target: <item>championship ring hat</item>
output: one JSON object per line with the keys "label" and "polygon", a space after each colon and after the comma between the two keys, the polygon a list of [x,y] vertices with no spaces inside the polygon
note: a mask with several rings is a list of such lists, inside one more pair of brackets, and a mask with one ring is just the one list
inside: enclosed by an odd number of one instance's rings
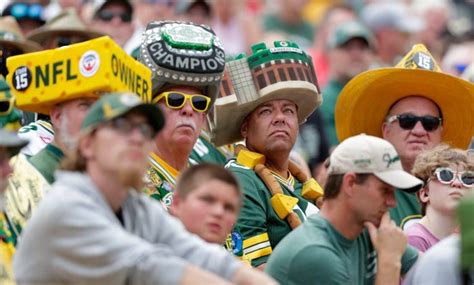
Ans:
{"label": "championship ring hat", "polygon": [[400,158],[393,145],[384,139],[364,134],[348,138],[339,144],[330,156],[328,175],[344,174],[350,172],[362,174],[372,174],[384,182],[394,187],[407,192],[416,192],[424,184],[421,180],[403,170]]}
{"label": "championship ring hat", "polygon": [[88,40],[103,36],[105,34],[93,30],[88,28],[82,21],[75,10],[70,8],[51,19],[44,25],[34,30],[28,35],[28,39],[36,42],[41,44],[47,39],[57,34],[61,34],[76,35],[81,36]]}
{"label": "championship ring hat", "polygon": [[88,112],[82,124],[81,129],[82,131],[93,129],[102,124],[116,118],[124,116],[132,112],[136,112],[145,116],[150,124],[156,132],[160,131],[164,125],[164,117],[159,107],[153,104],[145,103],[136,95],[132,93],[120,92],[115,93],[111,93],[102,96],[99,100],[94,103]]}
{"label": "championship ring hat", "polygon": [[[443,130],[442,140],[453,147],[466,149],[474,132],[474,85],[460,78],[442,72],[440,68],[424,45],[418,43],[395,67],[377,69],[364,72],[358,75],[345,85],[339,96],[335,110],[336,131],[340,141],[352,136],[362,133],[375,136],[382,137],[382,126],[391,107],[401,99],[412,96],[421,96],[433,101],[441,111]],[[462,125],[463,131],[459,129]]]}
{"label": "championship ring hat", "polygon": [[5,147],[9,153],[10,156],[13,156],[17,154],[21,149],[22,148],[28,144],[28,141],[20,138],[15,132],[11,132],[4,129],[0,129],[0,147]]}
{"label": "championship ring hat", "polygon": [[275,41],[273,47],[267,47],[264,42],[252,46],[252,55],[247,57],[243,54],[233,60],[226,63],[226,69],[220,91],[221,97],[216,100],[214,109],[208,116],[210,126],[212,133],[212,141],[217,146],[234,143],[243,139],[240,130],[241,125],[246,117],[261,104],[273,100],[289,100],[294,102],[298,108],[297,112],[299,124],[304,123],[306,119],[322,102],[322,98],[313,66],[311,57],[298,47],[296,43],[285,41]]}
{"label": "championship ring hat", "polygon": [[140,51],[139,61],[150,68],[152,72],[152,95],[156,96],[170,86],[182,85],[189,86],[194,86],[202,90],[203,94],[211,98],[211,105],[213,104],[218,94],[221,80],[223,75],[225,63],[225,54],[221,42],[210,27],[203,25],[198,25],[191,23],[172,21],[161,21],[149,23],[143,35]]}
{"label": "championship ring hat", "polygon": [[22,51],[22,53],[27,53],[42,50],[41,46],[35,42],[25,39],[21,31],[20,27],[14,17],[10,16],[0,17],[0,46],[8,47],[10,46],[18,49]]}
{"label": "championship ring hat", "polygon": [[365,41],[370,48],[374,48],[375,44],[375,41],[370,31],[361,23],[357,21],[349,21],[343,23],[336,27],[332,33],[329,37],[327,45],[330,49],[342,46],[351,40],[355,38],[359,38]]}

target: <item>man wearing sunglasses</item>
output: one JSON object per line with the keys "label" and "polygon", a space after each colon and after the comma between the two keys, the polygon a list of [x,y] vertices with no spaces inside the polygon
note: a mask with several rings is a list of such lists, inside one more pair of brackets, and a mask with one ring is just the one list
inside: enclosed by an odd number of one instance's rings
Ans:
{"label": "man wearing sunglasses", "polygon": [[[205,122],[206,115],[216,99],[224,69],[225,57],[220,41],[209,27],[192,24],[169,21],[151,22],[145,31],[140,51],[140,61],[149,67],[152,71],[152,102],[160,106],[166,116],[166,123],[156,140],[156,150],[150,154],[150,168],[147,176],[149,181],[148,190],[150,196],[161,201],[167,206],[171,205],[173,191],[176,184],[176,178],[179,172],[188,166],[193,148],[198,140]],[[216,151],[212,146],[201,143],[198,150],[204,155]]]}
{"label": "man wearing sunglasses", "polygon": [[[362,73],[350,81],[343,90],[338,100],[336,108],[336,123],[337,133],[340,141],[350,136],[361,133],[365,133],[384,138],[393,144],[400,155],[400,159],[405,170],[410,172],[413,167],[416,158],[424,149],[430,149],[440,143],[444,142],[454,147],[466,149],[474,132],[474,85],[459,78],[443,73],[427,49],[422,45],[415,45],[411,51],[393,68],[387,68],[377,69]],[[406,193],[396,190],[397,207],[390,210],[391,216],[397,224],[404,228],[410,225],[421,217],[420,206],[415,194]]]}
{"label": "man wearing sunglasses", "polygon": [[310,57],[293,42],[283,41],[275,41],[273,46],[268,47],[263,43],[253,45],[251,56],[241,57],[226,63],[226,72],[221,87],[221,98],[217,99],[211,123],[214,144],[218,146],[245,140],[245,146],[236,147],[238,151],[237,157],[229,161],[226,166],[235,174],[243,190],[244,196],[243,205],[237,222],[232,233],[232,252],[255,267],[264,268],[271,253],[281,240],[309,216],[318,212],[315,202],[322,194],[322,190],[314,179],[308,177],[289,157],[299,131],[299,126],[321,104],[322,99]]}
{"label": "man wearing sunglasses", "polygon": [[99,4],[95,12],[91,21],[91,26],[101,32],[109,36],[128,53],[132,51],[127,47],[128,42],[134,31],[132,20],[133,12],[133,8],[128,0],[106,0]]}
{"label": "man wearing sunglasses", "polygon": [[16,280],[20,283],[66,284],[71,283],[106,284],[227,284],[226,280],[239,284],[274,284],[273,280],[237,261],[221,247],[209,244],[187,232],[179,221],[165,212],[161,205],[139,192],[147,166],[147,155],[154,147],[155,137],[164,124],[164,116],[156,105],[143,103],[134,93],[106,94],[93,105],[83,121],[77,146],[72,155],[64,162],[62,171],[58,172],[58,180],[31,220],[18,249],[14,265]]}

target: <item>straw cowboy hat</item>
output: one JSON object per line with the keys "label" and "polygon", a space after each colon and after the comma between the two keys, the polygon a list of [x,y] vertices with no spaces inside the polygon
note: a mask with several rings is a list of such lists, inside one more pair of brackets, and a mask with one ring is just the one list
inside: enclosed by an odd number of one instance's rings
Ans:
{"label": "straw cowboy hat", "polygon": [[99,37],[104,36],[104,34],[93,30],[88,28],[81,20],[74,9],[70,8],[61,13],[47,22],[46,24],[39,28],[34,30],[28,35],[28,39],[39,43],[43,43],[45,39],[59,33],[77,35],[85,37],[87,40],[92,39]]}
{"label": "straw cowboy hat", "polygon": [[246,117],[261,104],[273,100],[292,100],[297,106],[298,120],[300,124],[304,123],[307,117],[323,102],[312,63],[311,58],[294,43],[286,41],[276,41],[273,47],[268,48],[262,43],[252,46],[252,55],[248,57],[239,57],[235,60],[226,63],[226,68],[221,85],[220,93],[222,97],[217,99],[214,107],[214,111],[209,114],[209,121],[212,133],[212,141],[217,146],[232,143],[243,139],[240,130],[241,125]]}
{"label": "straw cowboy hat", "polygon": [[351,80],[340,93],[336,106],[335,113],[336,131],[340,141],[352,136],[362,133],[382,137],[382,125],[391,106],[401,99],[411,96],[420,96],[428,98],[437,104],[441,111],[443,122],[443,141],[455,147],[466,149],[474,132],[474,85],[464,80],[442,72],[440,68],[424,45],[418,43],[394,68],[384,68],[368,71],[360,74]]}
{"label": "straw cowboy hat", "polygon": [[25,39],[17,22],[14,17],[10,16],[6,16],[4,17],[0,17],[0,45],[12,46],[19,49],[24,53],[27,53],[42,50],[41,46],[35,42]]}

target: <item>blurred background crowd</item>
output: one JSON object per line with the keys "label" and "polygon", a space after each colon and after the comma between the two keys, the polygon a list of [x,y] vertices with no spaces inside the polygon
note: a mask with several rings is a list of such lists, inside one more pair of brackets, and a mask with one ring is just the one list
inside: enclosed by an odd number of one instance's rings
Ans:
{"label": "blurred background crowd", "polygon": [[[359,73],[378,67],[394,66],[411,47],[415,43],[424,43],[445,72],[472,80],[474,56],[474,0],[130,0],[0,0],[0,46],[2,50],[2,66],[8,56],[75,43],[103,34],[109,35],[129,54],[137,56],[142,33],[148,22],[154,20],[175,19],[210,25],[221,40],[227,56],[231,58],[243,52],[249,52],[251,44],[263,41],[269,43],[275,40],[292,40],[311,54],[325,103],[308,120],[302,127],[295,150],[306,162],[316,179],[323,162],[328,156],[332,148],[338,144],[334,120],[334,109],[339,93],[347,82]],[[22,31],[15,30],[5,16],[14,16]],[[12,47],[12,43],[17,43],[16,49]]]}

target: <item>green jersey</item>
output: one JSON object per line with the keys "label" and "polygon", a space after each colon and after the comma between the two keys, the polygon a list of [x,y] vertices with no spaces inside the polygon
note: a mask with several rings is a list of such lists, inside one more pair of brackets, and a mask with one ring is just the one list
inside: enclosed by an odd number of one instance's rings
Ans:
{"label": "green jersey", "polygon": [[13,257],[15,250],[14,245],[14,241],[11,233],[8,227],[8,224],[3,212],[0,212],[0,284],[14,284],[14,280],[12,266]]}
{"label": "green jersey", "polygon": [[[250,262],[253,266],[257,266],[266,262],[273,250],[278,244],[292,229],[286,220],[280,219],[272,207],[271,202],[272,195],[270,191],[254,170],[238,163],[233,158],[226,166],[229,170],[233,172],[238,180],[244,195],[244,200],[237,223],[231,235],[231,249],[234,254],[241,257],[244,261]],[[303,222],[307,216],[317,213],[319,211],[316,206],[301,196],[302,187],[302,183],[290,175],[288,179],[284,179],[274,173],[275,178],[281,186],[283,194],[297,198],[299,201],[293,210]]]}
{"label": "green jersey", "polygon": [[[327,220],[318,214],[311,217],[282,241],[270,258],[265,269],[266,272],[282,284],[319,284],[323,285],[334,284],[374,284],[377,271],[377,255],[366,229],[354,240],[350,240],[341,235]],[[417,250],[409,245],[402,257],[402,273],[406,273],[415,262],[418,256]]]}
{"label": "green jersey", "polygon": [[389,209],[391,219],[395,221],[395,223],[403,229],[407,228],[414,223],[418,222],[422,218],[421,211],[421,207],[417,197],[415,193],[408,193],[397,189],[395,192],[395,196],[397,204],[395,208],[391,208]]}
{"label": "green jersey", "polygon": [[42,174],[47,181],[51,184],[55,181],[54,174],[55,171],[58,167],[61,161],[64,157],[64,154],[61,149],[51,144],[49,144],[36,154],[29,158],[30,163]]}
{"label": "green jersey", "polygon": [[147,184],[144,190],[145,193],[152,198],[161,202],[168,208],[171,204],[174,190],[176,186],[176,177],[178,176],[179,172],[168,164],[155,153],[151,153],[148,158],[150,166],[148,169],[146,176]]}

